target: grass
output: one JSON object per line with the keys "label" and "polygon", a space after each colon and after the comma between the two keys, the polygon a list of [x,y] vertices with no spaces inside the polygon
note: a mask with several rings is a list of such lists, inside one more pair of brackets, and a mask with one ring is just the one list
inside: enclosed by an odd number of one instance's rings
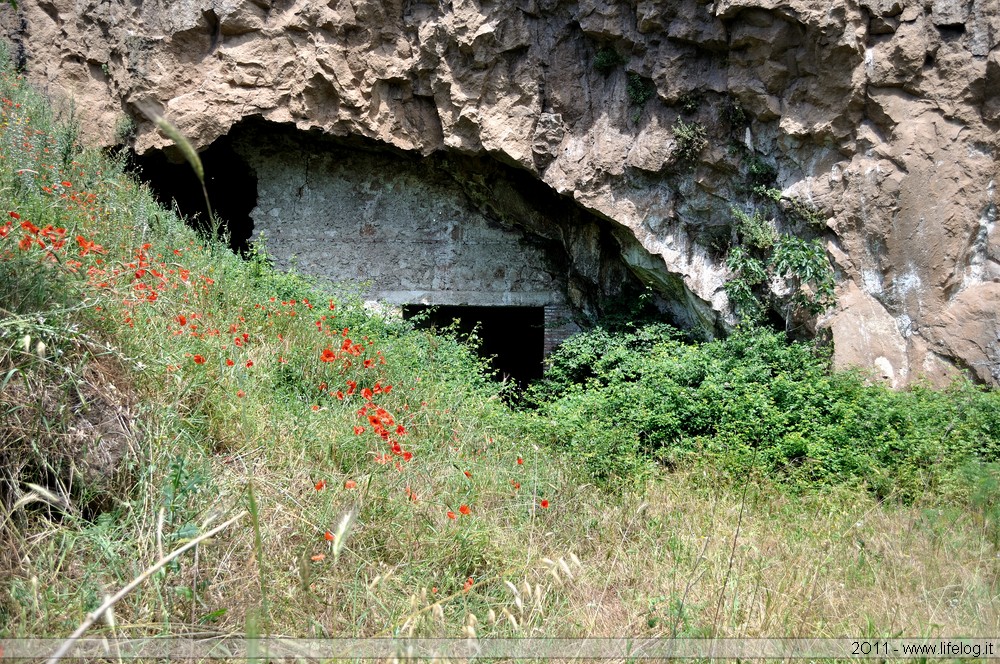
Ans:
{"label": "grass", "polygon": [[[262,255],[245,261],[187,228],[105,155],[79,146],[38,95],[6,67],[0,81],[0,197],[6,232],[0,240],[0,520],[0,637],[68,635],[104,600],[161,558],[232,516],[246,515],[236,524],[163,568],[113,606],[114,634],[123,635],[183,634],[196,630],[300,636],[526,636],[642,635],[803,636],[986,634],[996,627],[1000,560],[984,513],[929,496],[907,505],[832,486],[792,494],[768,477],[733,478],[706,463],[651,470],[646,481],[611,491],[596,487],[578,455],[534,437],[533,413],[510,410],[472,352],[457,341],[412,329],[401,320],[367,313],[361,303],[297,276],[273,272]],[[102,620],[91,631],[112,634],[110,620]]]}

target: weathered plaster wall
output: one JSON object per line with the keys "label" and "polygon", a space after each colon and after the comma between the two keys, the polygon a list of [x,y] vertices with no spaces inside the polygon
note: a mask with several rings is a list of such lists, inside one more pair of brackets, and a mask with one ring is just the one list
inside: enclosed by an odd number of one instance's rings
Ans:
{"label": "weathered plaster wall", "polygon": [[268,251],[282,268],[293,262],[301,271],[338,281],[352,280],[365,283],[365,296],[395,304],[490,305],[541,306],[566,302],[566,267],[518,230],[503,226],[473,208],[456,182],[415,162],[389,154],[329,147],[319,150],[282,133],[270,136],[259,134],[237,143],[237,148],[258,175],[258,206],[252,213],[255,243],[263,236]]}

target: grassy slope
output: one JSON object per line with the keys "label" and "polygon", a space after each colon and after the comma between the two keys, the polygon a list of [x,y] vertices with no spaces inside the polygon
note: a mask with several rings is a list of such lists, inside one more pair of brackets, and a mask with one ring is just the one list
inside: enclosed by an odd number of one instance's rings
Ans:
{"label": "grassy slope", "polygon": [[[788,636],[984,634],[996,630],[1000,560],[974,512],[937,505],[903,507],[835,488],[793,497],[764,481],[731,488],[704,465],[655,476],[645,486],[609,495],[590,485],[576,456],[533,444],[524,417],[506,409],[468,351],[449,340],[409,330],[401,322],[370,315],[348,296],[324,294],[298,277],[272,273],[262,261],[242,262],[218,245],[204,243],[99,153],[76,149],[73,135],[20,80],[7,72],[0,83],[0,215],[15,212],[0,243],[2,295],[0,486],[0,636],[68,634],[98,602],[187,538],[232,514],[247,514],[240,523],[151,579],[115,607],[117,634],[181,633],[193,628],[240,634],[252,620],[265,632],[293,635],[460,635],[474,612],[479,635],[667,635]],[[97,482],[67,481],[66,412],[88,408],[79,384],[115,387],[133,420],[123,471]],[[349,513],[352,526],[338,560],[326,536]],[[45,480],[52,496],[25,484]],[[375,414],[387,435],[377,434],[368,416]]]}

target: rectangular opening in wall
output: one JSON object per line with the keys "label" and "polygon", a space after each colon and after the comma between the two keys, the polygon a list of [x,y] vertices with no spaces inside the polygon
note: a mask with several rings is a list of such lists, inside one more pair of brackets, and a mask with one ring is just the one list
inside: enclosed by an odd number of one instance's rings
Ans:
{"label": "rectangular opening in wall", "polygon": [[454,325],[460,334],[465,335],[474,332],[481,342],[478,352],[483,358],[491,358],[491,366],[496,372],[496,378],[513,380],[522,386],[542,376],[545,338],[545,326],[544,307],[428,305],[403,305],[404,319],[415,319],[418,327],[428,329],[442,329]]}

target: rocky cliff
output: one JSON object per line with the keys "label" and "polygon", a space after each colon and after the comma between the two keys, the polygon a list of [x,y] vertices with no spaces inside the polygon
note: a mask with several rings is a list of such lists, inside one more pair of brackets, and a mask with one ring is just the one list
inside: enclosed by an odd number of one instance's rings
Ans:
{"label": "rocky cliff", "polygon": [[488,158],[527,174],[610,225],[631,272],[687,309],[689,320],[711,332],[736,322],[725,283],[734,276],[726,261],[727,248],[739,237],[734,208],[781,232],[804,215],[836,268],[836,305],[817,319],[803,320],[784,310],[789,323],[832,332],[837,364],[869,367],[897,387],[925,376],[938,383],[961,371],[993,384],[1000,381],[1000,252],[995,186],[1000,144],[1000,4],[995,0],[642,0],[627,2],[612,0],[329,0],[22,0],[19,9],[0,9],[14,52],[32,79],[57,98],[71,98],[91,140],[108,145],[120,141],[125,116],[137,120],[136,150],[162,149],[167,142],[135,109],[155,102],[200,147],[206,147],[248,117],[336,136],[361,136],[410,153]]}

